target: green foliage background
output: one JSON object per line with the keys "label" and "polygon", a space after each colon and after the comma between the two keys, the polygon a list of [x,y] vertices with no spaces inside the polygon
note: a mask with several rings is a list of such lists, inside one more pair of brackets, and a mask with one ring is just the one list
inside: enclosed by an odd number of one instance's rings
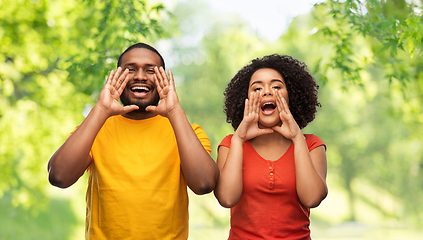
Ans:
{"label": "green foliage background", "polygon": [[[116,66],[117,57],[128,46],[136,42],[145,41],[154,45],[163,53],[167,64],[175,75],[180,101],[190,120],[201,125],[212,140],[214,159],[217,146],[223,137],[233,132],[223,113],[223,91],[233,75],[253,58],[274,53],[290,55],[306,63],[320,85],[319,98],[322,105],[315,120],[303,132],[317,134],[327,144],[329,197],[317,208],[312,210],[312,239],[419,239],[422,233],[423,209],[423,155],[422,151],[423,95],[422,26],[421,1],[408,2],[403,0],[369,1],[329,1],[316,5],[309,14],[296,17],[288,29],[277,41],[271,42],[256,34],[244,20],[236,15],[214,13],[204,1],[177,1],[172,9],[167,9],[159,2],[150,1],[76,0],[55,2],[50,0],[21,0],[10,3],[0,0],[0,231],[0,239],[80,239],[83,235],[85,178],[67,190],[58,190],[48,185],[46,166],[49,158],[94,104],[108,72]],[[229,211],[219,206],[213,195],[197,196],[190,194],[190,239],[226,239],[229,225]]]}

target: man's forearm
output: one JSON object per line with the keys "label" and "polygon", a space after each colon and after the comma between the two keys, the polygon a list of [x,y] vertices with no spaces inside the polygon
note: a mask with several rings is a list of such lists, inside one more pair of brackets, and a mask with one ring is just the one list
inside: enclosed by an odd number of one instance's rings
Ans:
{"label": "man's forearm", "polygon": [[178,146],[181,162],[182,169],[188,185],[196,194],[203,194],[211,192],[215,187],[219,172],[215,162],[204,148],[188,121],[184,111],[180,106],[171,112],[168,116],[170,122],[174,130]]}
{"label": "man's forearm", "polygon": [[81,124],[68,138],[65,142],[52,156],[48,164],[49,180],[52,185],[62,188],[68,187],[75,183],[84,172],[91,162],[91,158],[89,154],[92,145],[96,136],[106,120],[107,120],[107,115],[96,105],[91,111],[85,120]]}

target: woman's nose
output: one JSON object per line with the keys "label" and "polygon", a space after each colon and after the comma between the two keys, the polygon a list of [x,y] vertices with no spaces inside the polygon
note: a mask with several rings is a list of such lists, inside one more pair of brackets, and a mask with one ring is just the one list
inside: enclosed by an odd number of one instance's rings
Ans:
{"label": "woman's nose", "polygon": [[265,90],[263,92],[263,96],[272,96],[273,94],[273,93],[270,87],[266,86],[265,86],[263,90]]}

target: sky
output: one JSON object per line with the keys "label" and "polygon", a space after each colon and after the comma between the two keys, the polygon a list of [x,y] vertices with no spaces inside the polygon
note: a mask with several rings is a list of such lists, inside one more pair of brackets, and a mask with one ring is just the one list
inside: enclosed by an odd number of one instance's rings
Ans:
{"label": "sky", "polygon": [[237,13],[250,23],[253,29],[268,40],[273,41],[279,38],[289,26],[293,18],[299,15],[309,13],[315,3],[325,2],[321,0],[244,0],[206,0],[216,12],[228,12]]}
{"label": "sky", "polygon": [[[324,2],[324,0],[203,0],[210,5],[214,13],[234,13],[239,15],[249,23],[253,31],[261,36],[271,41],[276,41],[288,28],[294,17],[303,14],[308,14],[312,9],[314,4]],[[159,50],[167,61],[166,65],[170,68],[173,66],[178,59],[173,59],[172,50],[172,46],[169,40],[163,40],[156,43],[155,47]],[[184,39],[184,44],[195,46],[200,41],[203,36],[204,32],[200,32],[195,36],[189,36]],[[157,0],[163,4],[171,11],[177,2],[183,2],[189,0]],[[202,22],[207,26],[208,24],[206,15],[204,19],[196,19]],[[185,24],[181,24],[182,28]]]}
{"label": "sky", "polygon": [[[275,41],[280,37],[289,26],[294,17],[303,14],[309,13],[314,4],[324,2],[326,0],[202,0],[209,4],[215,13],[236,13],[249,22],[253,30],[270,41]],[[160,0],[167,8],[172,9],[176,2],[182,2],[188,0]]]}

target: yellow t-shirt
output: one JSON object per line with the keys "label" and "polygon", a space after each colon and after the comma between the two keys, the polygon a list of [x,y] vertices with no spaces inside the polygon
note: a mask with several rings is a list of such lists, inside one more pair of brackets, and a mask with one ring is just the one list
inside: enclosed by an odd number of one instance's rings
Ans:
{"label": "yellow t-shirt", "polygon": [[[187,184],[181,170],[180,161],[176,140],[173,129],[168,119],[159,115],[145,120],[133,120],[125,118],[119,115],[108,119],[99,132],[94,142],[90,153],[93,161],[87,171],[89,175],[88,187],[86,195],[87,210],[86,215],[86,239],[158,239],[162,240],[171,239],[188,239],[188,207]],[[195,133],[210,155],[211,149],[210,141],[201,127],[196,124],[192,124]]]}

